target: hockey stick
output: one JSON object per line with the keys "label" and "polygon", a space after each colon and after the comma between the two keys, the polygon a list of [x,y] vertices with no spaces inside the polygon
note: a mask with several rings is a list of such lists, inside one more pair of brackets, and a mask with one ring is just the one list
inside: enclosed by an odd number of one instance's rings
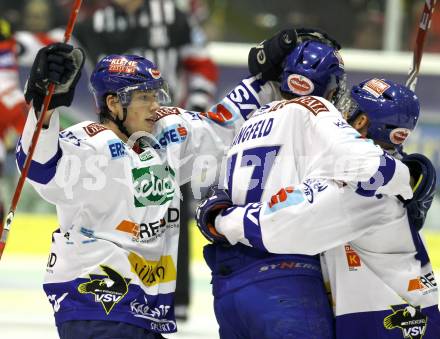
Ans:
{"label": "hockey stick", "polygon": [[[14,216],[17,205],[20,198],[23,187],[32,159],[43,124],[44,118],[48,109],[49,104],[55,89],[55,83],[49,83],[48,92],[45,97],[43,103],[43,109],[32,138],[27,157],[15,190],[14,194],[8,214],[4,223],[4,228],[0,230],[1,234],[0,245],[0,260],[5,248],[7,239]],[[64,44],[69,41],[81,6],[82,0],[75,0],[75,1],[71,10],[70,16],[64,35]]]}
{"label": "hockey stick", "polygon": [[426,36],[431,24],[431,20],[435,5],[437,0],[425,0],[424,6],[419,25],[415,43],[414,50],[412,66],[410,70],[408,79],[405,86],[409,87],[414,92],[416,85],[420,67],[421,61],[423,54],[423,49],[426,38]]}

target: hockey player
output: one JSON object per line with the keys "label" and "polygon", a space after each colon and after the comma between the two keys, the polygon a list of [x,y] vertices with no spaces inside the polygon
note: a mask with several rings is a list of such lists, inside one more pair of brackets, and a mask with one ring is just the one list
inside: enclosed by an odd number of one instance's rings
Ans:
{"label": "hockey player", "polygon": [[[211,232],[205,226],[203,231],[221,241],[221,233],[234,245],[237,241],[261,250],[276,253],[290,253],[315,254],[326,250],[322,256],[323,273],[330,285],[336,319],[336,338],[346,339],[357,338],[440,338],[437,286],[427,252],[419,232],[432,201],[435,187],[435,171],[430,161],[421,155],[413,154],[402,158],[409,167],[416,182],[414,198],[404,204],[396,197],[377,195],[375,188],[359,184],[355,191],[344,184],[319,178],[319,174],[305,175],[301,185],[284,187],[266,203],[254,203],[228,209],[214,221],[216,232]],[[402,85],[383,79],[371,79],[353,87],[351,94],[351,104],[347,116],[349,123],[358,130],[358,137],[370,136],[377,143],[390,150],[398,149],[416,124],[419,112],[418,101],[414,93]],[[269,263],[256,269],[256,274],[279,270],[297,270],[302,267],[299,261],[284,260],[277,263]],[[208,209],[215,210],[216,199],[210,199],[199,212],[200,225],[212,224],[214,215],[209,215]],[[231,205],[229,198],[222,190],[217,192],[219,207]],[[338,126],[344,129],[350,129],[346,123]],[[386,171],[383,177],[375,180],[386,179]]]}
{"label": "hockey player", "polygon": [[[278,209],[302,202],[302,196],[288,188],[279,195],[288,194],[289,199],[279,204],[274,203],[260,214],[261,201],[268,201],[273,193],[281,187],[300,183],[305,179],[326,178],[348,183],[347,191],[360,185],[371,193],[400,194],[407,198],[412,197],[408,169],[399,161],[392,158],[369,140],[360,138],[359,133],[344,121],[338,110],[323,97],[333,100],[338,96],[344,81],[343,63],[336,48],[318,41],[308,40],[298,45],[287,57],[285,64],[280,88],[286,100],[274,102],[262,107],[244,124],[234,140],[228,154],[228,167],[225,177],[233,205],[246,206],[228,209],[215,225],[218,232],[225,235],[233,246],[209,245],[204,250],[205,258],[213,273],[214,307],[219,324],[221,338],[277,338],[285,336],[313,338],[333,338],[333,316],[327,303],[318,257],[302,255],[277,255],[266,253],[266,242],[255,244],[261,240],[260,232],[265,231],[258,223],[259,218],[272,219]],[[197,217],[202,231],[209,238],[222,239],[208,221],[211,209],[227,207],[232,202],[213,196],[200,206]],[[317,181],[308,181],[308,200],[313,207],[320,194],[327,194],[326,185],[322,185]],[[314,255],[320,252],[309,250],[308,235],[304,234],[300,242],[303,252],[288,252]],[[283,253],[284,246],[289,248],[290,238],[286,236],[279,249],[274,243],[273,253]],[[304,232],[310,222],[303,218],[299,227]],[[311,236],[325,241],[327,237],[315,233]],[[286,227],[296,227],[287,220],[282,219]],[[309,219],[326,218],[322,215],[311,215]],[[370,178],[382,177],[382,182]],[[335,219],[345,218],[339,214]],[[334,220],[328,219],[330,227]]]}
{"label": "hockey player", "polygon": [[[173,306],[179,227],[179,183],[190,176],[196,155],[211,155],[219,159],[249,111],[238,106],[257,107],[274,99],[272,85],[259,82],[256,78],[245,79],[211,111],[203,115],[173,107],[158,107],[169,99],[165,82],[154,64],[145,58],[129,55],[110,55],[99,61],[91,76],[91,83],[99,114],[100,123],[85,121],[60,132],[57,107],[70,105],[84,60],[84,52],[65,44],[53,44],[40,50],[32,67],[25,91],[26,100],[34,105],[28,116],[22,137],[17,146],[17,164],[22,168],[41,107],[48,83],[56,83],[55,93],[50,105],[28,175],[29,182],[46,201],[56,205],[60,226],[54,233],[44,286],[45,291],[53,307],[60,338],[161,338],[160,333],[176,332]],[[130,148],[136,135],[142,137]]]}

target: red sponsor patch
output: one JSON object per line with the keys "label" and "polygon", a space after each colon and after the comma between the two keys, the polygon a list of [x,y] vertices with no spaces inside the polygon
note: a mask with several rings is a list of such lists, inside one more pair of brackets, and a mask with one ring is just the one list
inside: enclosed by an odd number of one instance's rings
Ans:
{"label": "red sponsor patch", "polygon": [[88,135],[92,137],[105,130],[107,130],[107,128],[97,123],[93,123],[83,127],[83,128]]}
{"label": "red sponsor patch", "polygon": [[155,120],[159,120],[164,117],[170,115],[178,115],[180,114],[179,110],[175,107],[161,107],[156,111],[157,115],[157,119]]}
{"label": "red sponsor patch", "polygon": [[350,270],[356,270],[356,267],[360,267],[361,265],[361,263],[359,255],[352,249],[350,245],[344,245],[345,249],[347,261],[348,266]]}
{"label": "red sponsor patch", "polygon": [[233,114],[221,104],[216,105],[216,112],[203,112],[199,114],[203,116],[204,116],[221,124],[225,123],[233,118]]}
{"label": "red sponsor patch", "polygon": [[404,128],[395,128],[397,129],[393,129],[390,133],[390,139],[393,144],[397,144],[397,145],[401,144],[406,140],[409,135],[411,131],[411,130]]}
{"label": "red sponsor patch", "polygon": [[109,72],[119,73],[123,73],[132,74],[136,73],[137,63],[137,61],[129,61],[124,58],[118,58],[116,59],[112,59],[109,66]]}
{"label": "red sponsor patch", "polygon": [[294,189],[292,186],[288,186],[290,187],[283,188],[276,193],[276,194],[271,197],[269,204],[269,208],[271,208],[275,205],[282,202],[286,201],[289,193],[293,193]]}
{"label": "red sponsor patch", "polygon": [[316,97],[304,96],[305,97],[301,97],[293,99],[288,101],[288,103],[295,103],[301,105],[305,107],[315,115],[317,115],[322,112],[328,112],[329,110],[324,103],[317,98]]}
{"label": "red sponsor patch", "polygon": [[291,91],[296,94],[301,95],[308,95],[313,92],[314,88],[314,85],[312,81],[306,77],[296,74],[292,74],[288,76],[287,82],[288,86]]}
{"label": "red sponsor patch", "polygon": [[406,289],[410,292],[415,290],[419,290],[424,288],[420,280],[420,278],[414,278],[416,279],[411,279],[408,284],[408,289]]}
{"label": "red sponsor patch", "polygon": [[390,86],[387,83],[380,79],[374,78],[364,84],[363,89],[367,91],[371,94],[377,98],[381,96]]}
{"label": "red sponsor patch", "polygon": [[187,136],[188,133],[186,128],[184,127],[178,127],[177,130],[180,136],[183,137]]}

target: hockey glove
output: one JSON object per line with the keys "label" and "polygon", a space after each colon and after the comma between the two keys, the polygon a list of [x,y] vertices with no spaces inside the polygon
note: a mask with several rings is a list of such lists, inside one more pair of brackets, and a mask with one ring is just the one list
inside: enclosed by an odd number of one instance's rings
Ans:
{"label": "hockey glove", "polygon": [[300,28],[296,30],[298,37],[298,42],[302,42],[310,40],[313,40],[321,42],[326,44],[337,50],[341,50],[341,45],[334,39],[328,35],[328,34],[321,30],[313,28]]}
{"label": "hockey glove", "polygon": [[205,237],[207,239],[212,242],[229,243],[223,235],[219,234],[215,228],[215,219],[220,212],[224,209],[232,206],[232,202],[226,190],[218,188],[217,186],[211,186],[209,189],[207,194],[200,204],[197,208],[196,213],[196,220],[198,228]]}
{"label": "hockey glove", "polygon": [[29,77],[25,86],[25,98],[28,105],[31,100],[36,112],[40,112],[43,104],[44,98],[47,93],[49,83],[56,84],[54,93],[51,100],[48,108],[53,109],[60,106],[70,106],[73,100],[75,87],[80,77],[85,58],[83,50],[64,43],[55,43],[40,49],[37,55],[32,66]]}
{"label": "hockey glove", "polygon": [[282,63],[285,58],[293,49],[297,43],[297,35],[295,29],[288,29],[279,32],[271,38],[260,43],[258,46],[251,48],[248,55],[248,68],[250,73],[254,76],[260,74],[261,72],[263,81],[278,81],[282,71]]}
{"label": "hockey glove", "polygon": [[411,176],[415,181],[415,185],[413,188],[413,198],[404,202],[404,205],[407,209],[408,218],[411,225],[415,226],[418,232],[422,228],[428,211],[432,203],[435,194],[436,182],[436,171],[431,161],[423,155],[418,153],[414,153],[409,155],[406,155],[402,158],[402,162],[409,168]]}

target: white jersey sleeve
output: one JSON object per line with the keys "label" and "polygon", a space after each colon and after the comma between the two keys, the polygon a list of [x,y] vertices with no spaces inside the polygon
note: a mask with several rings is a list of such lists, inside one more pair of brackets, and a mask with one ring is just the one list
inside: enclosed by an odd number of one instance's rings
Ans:
{"label": "white jersey sleeve", "polygon": [[401,208],[401,204],[395,197],[383,197],[382,203],[378,203],[378,198],[364,197],[356,193],[349,187],[340,185],[333,181],[319,180],[306,180],[302,185],[285,187],[272,197],[269,202],[248,204],[229,208],[216,218],[215,225],[217,230],[226,237],[231,244],[241,243],[272,253],[286,254],[290,253],[314,255],[359,237],[385,224],[389,225],[399,222],[406,217],[405,210]]}
{"label": "white jersey sleeve", "polygon": [[[45,200],[54,204],[72,204],[74,195],[76,200],[83,198],[87,193],[82,189],[83,185],[76,185],[81,181],[86,169],[90,169],[92,174],[95,165],[94,161],[98,161],[97,157],[92,156],[96,154],[96,150],[91,144],[81,141],[77,134],[68,129],[60,133],[59,113],[55,110],[51,117],[48,128],[42,129],[34,153],[28,173],[28,178],[30,183]],[[22,136],[17,145],[16,152],[16,159],[19,170],[21,171],[24,165],[30,146],[33,134],[37,125],[37,120],[33,107],[29,112]],[[100,125],[95,124],[98,129]],[[73,130],[76,129],[74,125]]]}

